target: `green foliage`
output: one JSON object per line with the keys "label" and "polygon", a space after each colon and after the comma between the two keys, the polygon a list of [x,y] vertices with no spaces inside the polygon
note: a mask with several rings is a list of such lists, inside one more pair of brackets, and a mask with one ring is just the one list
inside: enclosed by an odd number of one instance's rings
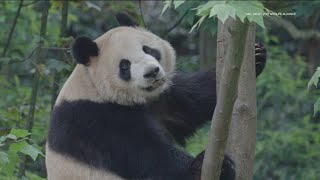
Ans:
{"label": "green foliage", "polygon": [[320,173],[319,165],[320,157],[320,133],[319,135],[320,128],[319,124],[314,124],[308,121],[307,116],[300,126],[293,126],[289,129],[285,131],[269,131],[261,132],[256,147],[256,158],[254,172],[254,179],[277,179],[281,180],[294,179],[320,179]]}
{"label": "green foliage", "polygon": [[[254,172],[254,179],[320,179],[320,173],[318,165],[320,155],[319,146],[319,124],[313,123],[314,119],[312,117],[311,109],[315,96],[310,96],[307,89],[305,87],[309,80],[305,77],[307,65],[300,56],[293,57],[284,52],[280,46],[274,45],[267,47],[268,51],[268,62],[266,68],[262,74],[257,80],[258,123],[255,165]],[[267,42],[274,42],[274,37],[268,35]]]}
{"label": "green foliage", "polygon": [[173,6],[176,10],[180,5],[181,5],[186,2],[184,1],[186,0],[167,0],[164,2],[164,6],[162,10],[161,15],[169,8]]}
{"label": "green foliage", "polygon": [[[46,137],[51,110],[52,85],[57,84],[60,88],[75,65],[70,54],[70,46],[73,40],[72,36],[60,38],[60,25],[62,1],[51,1],[47,32],[44,41],[46,46],[42,49],[38,48],[41,7],[35,3],[22,8],[6,57],[1,57],[0,61],[4,64],[0,76],[0,179],[7,180],[16,179],[17,173],[21,155],[26,154],[29,160],[25,179],[42,180],[46,177],[42,152]],[[319,69],[308,83],[305,59],[289,52],[293,52],[302,45],[289,41],[283,42],[287,33],[275,31],[272,35],[264,29],[264,40],[268,46],[268,63],[263,73],[257,80],[258,122],[256,159],[254,179],[320,179],[318,163],[319,165],[319,115],[312,116],[312,106],[315,112],[319,111],[320,106],[319,85]],[[176,50],[182,47],[187,50],[182,51],[177,60],[177,69],[188,73],[199,70],[199,58],[195,47],[197,42],[196,33],[188,34],[187,32],[201,26],[215,34],[217,29],[217,18],[223,21],[230,16],[234,18],[238,17],[242,21],[247,19],[263,27],[264,23],[261,15],[248,15],[252,13],[263,13],[263,5],[257,1],[199,1],[169,0],[164,2],[163,13],[174,7],[174,12],[167,13],[179,18],[185,15],[177,29],[187,34],[189,41],[182,41],[173,33],[169,34],[170,38],[177,38],[182,45],[178,44]],[[118,12],[126,12],[141,22],[141,16],[136,2],[130,1],[77,1],[71,0],[69,5],[68,20],[68,31],[73,35],[86,35],[93,38],[118,25],[113,15]],[[289,20],[303,28],[309,22],[308,18],[317,13],[319,1],[314,0],[307,3],[303,2],[264,2],[265,7],[271,3],[275,7],[285,7],[286,11],[296,12],[297,16]],[[19,1],[2,1],[0,5],[0,52],[2,52],[18,6]],[[29,133],[23,129],[28,114],[32,80],[36,67],[41,73],[39,88],[37,99],[35,119],[31,138]],[[189,142],[186,148],[193,156],[204,150],[207,140],[208,126],[204,126]],[[149,23],[153,30],[158,31],[165,24],[170,24],[171,19],[165,19],[162,25]],[[36,60],[36,54],[41,50],[45,55],[44,59]],[[54,82],[53,77],[55,73],[59,73],[61,80]],[[143,7],[144,17],[152,16]],[[307,83],[310,91],[305,88]]]}
{"label": "green foliage", "polygon": [[[263,28],[265,28],[263,18],[264,8],[263,4],[257,1],[208,1],[207,3],[203,4],[197,6],[194,10],[197,10],[196,15],[200,17],[200,18],[194,25],[191,29],[191,31],[200,26],[205,19],[208,18],[216,17],[224,23],[229,16],[236,20],[236,15],[243,23],[246,19],[250,22],[254,22]],[[168,0],[164,2],[164,6],[162,11],[162,15],[170,6],[171,8],[173,4],[175,9],[177,9],[185,1]]]}
{"label": "green foliage", "polygon": [[[317,89],[318,85],[320,76],[320,67],[318,67],[316,71],[308,83],[308,89],[312,88],[311,87],[311,86],[315,86]],[[314,116],[316,115],[317,111],[320,111],[320,98],[317,98],[319,99],[315,102],[314,107]]]}
{"label": "green foliage", "polygon": [[320,112],[320,98],[317,98],[319,99],[315,102],[314,107],[314,117],[319,110]]}
{"label": "green foliage", "polygon": [[205,148],[208,141],[208,132],[210,128],[210,126],[209,125],[205,125],[204,127],[199,130],[198,131],[193,137],[188,140],[187,145],[185,149],[187,151],[192,155],[195,157],[197,155],[202,152]]}
{"label": "green foliage", "polygon": [[311,78],[308,84],[308,88],[309,90],[312,85],[316,87],[317,87],[319,81],[320,75],[320,67],[318,67],[316,71],[312,77]]}
{"label": "green foliage", "polygon": [[[41,155],[44,156],[41,151],[41,147],[40,147],[32,140],[27,136],[31,135],[26,130],[20,129],[13,129],[15,128],[11,129],[10,133],[4,136],[0,136],[0,175],[4,175],[8,177],[12,177],[14,174],[16,169],[17,163],[21,162],[20,161],[19,154],[22,154],[30,156],[34,162],[40,154]],[[1,172],[3,173],[5,174],[1,174]],[[28,143],[31,142],[33,143]]]}

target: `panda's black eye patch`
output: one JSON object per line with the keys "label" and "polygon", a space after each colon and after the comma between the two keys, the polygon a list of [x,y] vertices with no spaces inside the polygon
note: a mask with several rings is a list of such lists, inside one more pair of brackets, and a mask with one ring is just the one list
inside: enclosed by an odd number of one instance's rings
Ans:
{"label": "panda's black eye patch", "polygon": [[119,74],[120,78],[124,80],[125,81],[129,81],[131,78],[131,73],[130,71],[131,63],[130,61],[126,59],[122,59],[119,64],[119,70],[120,68]]}
{"label": "panda's black eye patch", "polygon": [[143,49],[144,53],[148,54],[152,56],[159,61],[160,61],[161,57],[160,51],[156,49],[151,48],[145,45],[144,44]]}

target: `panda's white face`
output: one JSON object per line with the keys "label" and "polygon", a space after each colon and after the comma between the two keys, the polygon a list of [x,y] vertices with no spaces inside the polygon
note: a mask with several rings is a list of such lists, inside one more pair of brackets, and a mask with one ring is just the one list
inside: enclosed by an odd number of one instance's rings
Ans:
{"label": "panda's white face", "polygon": [[99,56],[92,58],[88,67],[91,78],[101,96],[110,101],[122,104],[140,104],[145,103],[156,97],[169,87],[175,68],[175,52],[168,42],[161,39],[155,35],[145,30],[141,29],[126,27],[120,27],[112,30],[103,35],[96,40],[99,50]]}

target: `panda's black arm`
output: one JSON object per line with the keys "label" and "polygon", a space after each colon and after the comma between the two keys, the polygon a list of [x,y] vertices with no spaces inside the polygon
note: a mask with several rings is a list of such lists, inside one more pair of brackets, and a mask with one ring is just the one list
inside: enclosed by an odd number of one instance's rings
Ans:
{"label": "panda's black arm", "polygon": [[[151,106],[155,113],[157,113],[168,131],[177,142],[183,145],[185,144],[185,139],[191,136],[199,127],[212,118],[216,102],[216,78],[215,69],[212,68],[200,71],[191,75],[183,74],[177,74],[173,79],[173,84],[171,88],[160,97],[158,101],[154,102],[152,106]],[[266,63],[267,52],[261,43],[255,44],[256,76],[260,75],[264,68]]]}
{"label": "panda's black arm", "polygon": [[173,85],[165,93],[160,96],[159,100],[153,103],[152,108],[158,115],[164,125],[169,132],[172,137],[180,144],[184,145],[185,139],[192,135],[195,131],[205,123],[212,118],[216,102],[216,94],[215,71],[212,67],[211,69],[207,70],[203,70],[196,73],[190,75],[184,74],[177,74],[173,79]]}

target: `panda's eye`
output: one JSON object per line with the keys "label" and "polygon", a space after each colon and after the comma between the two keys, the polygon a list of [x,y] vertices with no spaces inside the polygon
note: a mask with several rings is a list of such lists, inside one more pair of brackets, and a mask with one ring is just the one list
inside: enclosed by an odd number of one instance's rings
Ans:
{"label": "panda's eye", "polygon": [[129,81],[131,78],[131,74],[130,69],[131,63],[130,61],[126,59],[122,59],[119,64],[119,76],[122,80],[127,81]]}
{"label": "panda's eye", "polygon": [[152,52],[151,48],[147,46],[143,46],[143,51],[147,54],[151,54]]}
{"label": "panda's eye", "polygon": [[159,61],[160,61],[161,57],[160,51],[156,49],[154,49],[144,45],[143,48],[144,53],[148,54],[152,56]]}
{"label": "panda's eye", "polygon": [[119,65],[120,69],[125,70],[129,68],[131,64],[129,60],[123,59],[121,60]]}

